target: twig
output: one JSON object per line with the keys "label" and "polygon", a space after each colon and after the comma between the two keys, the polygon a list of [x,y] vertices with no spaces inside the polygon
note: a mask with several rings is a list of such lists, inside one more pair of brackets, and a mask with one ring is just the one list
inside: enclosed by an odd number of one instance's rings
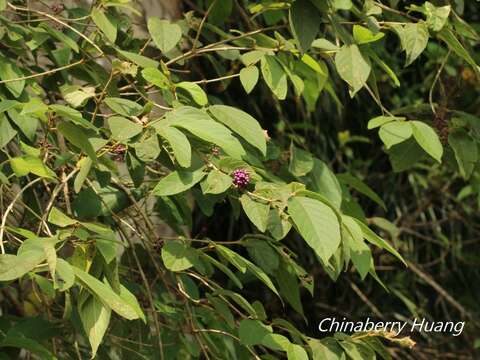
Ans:
{"label": "twig", "polygon": [[458,302],[429,275],[423,271],[413,263],[407,260],[408,267],[418,276],[434,289],[449,303],[455,308],[464,316],[468,317],[469,319],[474,320],[474,316],[469,312]]}
{"label": "twig", "polygon": [[210,5],[204,15],[197,30],[196,36],[192,45],[192,52],[195,53],[196,47],[201,33],[205,22],[210,12],[216,4],[217,0],[214,0]]}
{"label": "twig", "polygon": [[64,26],[72,31],[84,39],[93,46],[96,50],[100,52],[101,55],[104,55],[104,53],[94,42],[81,32],[65,22],[47,13],[41,11],[35,10],[28,8],[19,7],[11,4],[12,3],[7,3],[8,7],[12,8],[13,10],[20,11],[36,13],[36,14],[47,17],[53,21],[58,23]]}
{"label": "twig", "polygon": [[34,78],[52,74],[81,64],[85,62],[85,58],[82,58],[82,59],[76,62],[60,67],[43,72],[21,77],[10,79],[0,80],[0,84],[3,84],[18,81],[26,80]]}
{"label": "twig", "polygon": [[443,60],[441,64],[441,65],[437,71],[431,87],[429,91],[429,102],[433,113],[436,115],[436,112],[435,107],[433,103],[433,94],[435,86],[438,81],[441,74],[451,53],[451,49],[449,49],[447,54]]}
{"label": "twig", "polygon": [[[241,340],[236,336],[225,331],[220,330],[216,329],[194,329],[194,332],[202,332],[213,333],[231,337],[241,344]],[[261,360],[261,359],[249,346],[245,346],[250,353],[251,353],[255,360]]]}
{"label": "twig", "polygon": [[233,78],[239,77],[241,75],[237,73],[238,74],[227,75],[222,77],[211,79],[202,79],[204,80],[193,81],[193,83],[198,84],[204,84],[221,81]]}
{"label": "twig", "polygon": [[2,254],[5,254],[5,251],[3,239],[4,231],[8,215],[12,210],[17,200],[18,200],[25,190],[32,186],[36,183],[42,180],[42,178],[40,177],[30,182],[20,190],[11,202],[5,211],[4,215],[3,215],[1,224],[0,229],[0,249]]}
{"label": "twig", "polygon": [[[75,168],[66,176],[62,178],[61,182],[57,185],[53,191],[49,201],[44,211],[44,215],[42,217],[42,221],[45,221],[47,218],[51,208],[52,208],[55,200],[58,195],[63,188],[66,184],[79,170],[78,168]],[[37,233],[38,234],[40,233],[41,227],[41,223],[38,228]]]}

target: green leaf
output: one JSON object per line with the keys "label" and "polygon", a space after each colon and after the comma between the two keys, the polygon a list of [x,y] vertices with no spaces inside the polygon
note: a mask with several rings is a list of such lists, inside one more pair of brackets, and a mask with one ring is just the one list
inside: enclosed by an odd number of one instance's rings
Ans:
{"label": "green leaf", "polygon": [[50,178],[51,179],[56,178],[56,174],[45,165],[40,158],[35,157],[28,155],[27,156],[12,158],[10,160],[10,164],[13,170],[18,177],[24,176],[30,173],[34,174],[40,177]]}
{"label": "green leaf", "polygon": [[375,352],[370,348],[364,344],[348,340],[344,341],[339,342],[339,343],[345,351],[349,358],[353,359],[372,360],[376,360]]}
{"label": "green leaf", "polygon": [[117,49],[117,50],[121,55],[137,65],[144,68],[157,68],[160,64],[156,61],[148,57],[132,52],[125,51],[123,50]]}
{"label": "green leaf", "polygon": [[228,154],[236,159],[240,159],[245,155],[245,151],[240,143],[226,127],[211,119],[206,112],[189,106],[185,106],[175,110],[168,114],[167,120],[171,121],[170,125],[188,130],[191,133],[201,139],[219,146]]}
{"label": "green leaf", "polygon": [[406,53],[406,62],[405,67],[410,65],[423,52],[427,45],[429,39],[429,35],[428,28],[425,22],[421,21],[416,23],[408,23],[404,25],[397,25],[393,27],[399,36],[401,42],[402,48]]}
{"label": "green leaf", "polygon": [[296,147],[292,143],[290,147],[290,154],[289,171],[294,175],[298,177],[303,176],[309,173],[313,169],[314,163],[313,156],[308,152]]}
{"label": "green leaf", "polygon": [[281,351],[287,351],[291,343],[288,339],[288,338],[283,335],[277,334],[272,334],[268,334],[267,335],[263,337],[261,345],[266,346],[266,347],[274,350]]}
{"label": "green leaf", "polygon": [[80,280],[82,284],[86,287],[95,295],[101,300],[104,305],[110,308],[118,314],[126,319],[131,320],[139,318],[137,313],[133,307],[127,303],[108,286],[103,283],[94,277],[82,270],[74,266],[73,265],[73,269],[76,277]]}
{"label": "green leaf", "polygon": [[268,204],[261,203],[252,199],[249,194],[243,194],[240,198],[240,200],[242,207],[250,221],[257,227],[260,232],[265,232],[267,227],[270,208],[270,205]]}
{"label": "green leaf", "polygon": [[35,248],[23,252],[17,256],[9,254],[0,254],[0,281],[11,281],[21,277],[32,270],[46,258],[46,255],[42,248]]}
{"label": "green leaf", "polygon": [[360,220],[354,219],[361,229],[363,233],[364,238],[369,242],[374,245],[378,247],[386,250],[396,257],[406,265],[406,263],[402,256],[397,252],[397,250],[386,241],[380,237],[366,225],[362,222]]}
{"label": "green leaf", "polygon": [[48,222],[49,222],[60,227],[67,227],[75,224],[78,222],[74,219],[73,219],[66,215],[57,208],[53,206],[48,216]]}
{"label": "green leaf", "polygon": [[216,1],[214,4],[214,0],[208,0],[205,4],[206,7],[212,6],[209,16],[208,20],[213,24],[218,25],[222,25],[225,21],[231,14],[233,9],[233,0]]}
{"label": "green leaf", "polygon": [[203,194],[218,194],[223,193],[231,187],[232,183],[232,178],[228,175],[218,170],[213,170],[209,172],[209,173],[206,179],[202,184]]}
{"label": "green leaf", "polygon": [[171,147],[173,151],[175,157],[180,166],[187,168],[191,166],[191,147],[190,143],[187,138],[182,132],[175,128],[170,126],[160,126],[156,128],[158,134],[166,140],[167,140]]}
{"label": "green leaf", "polygon": [[339,47],[328,40],[327,39],[319,38],[321,39],[317,39],[312,42],[312,47],[317,48],[322,50],[331,51],[337,51],[340,49]]}
{"label": "green leaf", "polygon": [[478,160],[478,148],[477,144],[474,140],[466,131],[462,129],[458,129],[450,133],[448,137],[448,142],[452,148],[454,152],[457,163],[461,174],[464,179],[468,179],[471,175],[476,164]]}
{"label": "green leaf", "polygon": [[261,70],[264,81],[266,82],[268,86],[274,94],[279,100],[284,100],[286,97],[288,88],[287,83],[287,76],[283,68],[280,63],[276,60],[275,56],[266,55],[261,58]]}
{"label": "green leaf", "polygon": [[[36,341],[29,338],[23,337],[16,334],[14,335],[8,334],[0,343],[0,348],[8,347],[12,347],[21,349],[25,349],[29,352],[36,355],[43,360],[57,360],[57,358],[46,348],[42,345]],[[7,360],[11,358],[6,355],[7,352],[1,354],[5,354],[5,358],[3,358]]]}
{"label": "green leaf", "polygon": [[408,139],[412,136],[412,128],[410,122],[402,121],[396,121],[392,122],[389,122],[381,126],[379,131],[379,135],[381,139],[385,145],[387,149],[391,148],[392,146],[403,142]]}
{"label": "green leaf", "polygon": [[15,100],[6,100],[4,99],[0,101],[0,113],[3,113],[17,107],[17,108],[21,106],[21,105],[22,104]]}
{"label": "green leaf", "polygon": [[249,94],[254,88],[258,81],[259,75],[259,71],[257,67],[255,66],[248,66],[246,67],[241,69],[240,74],[240,79],[241,83],[247,94]]}
{"label": "green leaf", "polygon": [[391,163],[395,172],[400,172],[410,168],[414,165],[419,161],[426,157],[426,154],[423,150],[413,138],[411,138],[406,141],[397,145],[394,145],[388,152]]}
{"label": "green leaf", "polygon": [[241,55],[241,59],[244,65],[248,67],[249,66],[254,65],[263,58],[266,54],[266,52],[261,50],[252,50]]}
{"label": "green leaf", "polygon": [[144,134],[138,142],[134,143],[135,153],[138,158],[143,161],[148,163],[153,161],[159,156],[161,151],[159,143],[157,134],[152,132]]}
{"label": "green leaf", "polygon": [[393,359],[389,352],[387,347],[382,343],[378,337],[371,337],[363,339],[363,343],[364,343],[370,348],[375,351],[375,353],[379,355],[381,359],[386,360],[393,360]]}
{"label": "green leaf", "polygon": [[298,231],[308,244],[315,252],[320,259],[326,264],[330,258],[336,251],[340,244],[341,238],[339,222],[337,216],[330,207],[317,200],[305,197],[299,197],[297,196],[290,199],[288,203],[288,212],[292,219]]}
{"label": "green leaf", "polygon": [[413,136],[419,145],[431,156],[438,162],[441,163],[441,159],[443,154],[443,147],[441,143],[437,134],[433,128],[426,124],[422,122],[418,121],[409,121],[412,128]]}
{"label": "green leaf", "polygon": [[364,279],[369,272],[371,264],[373,260],[370,249],[363,241],[364,236],[361,227],[357,223],[354,218],[344,215],[342,218],[342,223],[344,226],[344,241],[346,241],[352,261],[362,280]]}
{"label": "green leaf", "polygon": [[56,268],[55,275],[55,285],[58,290],[62,291],[66,290],[73,286],[75,279],[75,275],[72,266],[66,261],[61,258],[57,258]]}
{"label": "green leaf", "polygon": [[30,99],[27,103],[23,103],[22,105],[23,107],[20,113],[20,115],[31,115],[31,114],[36,117],[42,117],[48,110],[48,106],[39,98],[35,97]]}
{"label": "green leaf", "polygon": [[143,182],[145,175],[145,165],[131,152],[127,152],[126,161],[128,171],[135,187],[140,187]]}
{"label": "green leaf", "polygon": [[292,266],[287,265],[283,262],[278,268],[275,274],[276,276],[282,298],[283,298],[291,305],[294,310],[304,317],[304,312],[301,300],[300,293],[300,287],[298,279],[296,274]]}
{"label": "green leaf", "polygon": [[226,247],[219,244],[215,244],[215,247],[219,254],[231,263],[240,271],[243,273],[245,273],[247,269],[258,279],[261,281],[271,290],[278,296],[280,296],[276,288],[271,280],[265,272],[259,267],[235,252]]}
{"label": "green leaf", "polygon": [[117,27],[109,19],[105,14],[103,10],[97,8],[93,8],[91,15],[92,19],[97,26],[102,32],[110,42],[115,43],[117,35]]}
{"label": "green leaf", "polygon": [[381,32],[379,32],[375,34],[369,29],[359,25],[354,25],[353,28],[353,35],[355,40],[357,44],[364,44],[373,42],[377,41],[381,39],[385,36],[385,34]]}
{"label": "green leaf", "polygon": [[427,18],[427,23],[430,29],[437,32],[441,30],[446,24],[451,11],[451,6],[449,5],[438,7],[427,1],[423,4]]}
{"label": "green leaf", "polygon": [[313,356],[312,360],[347,360],[344,352],[336,340],[332,338],[326,338],[320,341],[316,339],[309,339],[308,343],[312,351]]}
{"label": "green leaf", "polygon": [[351,0],[334,0],[333,3],[335,10],[349,10],[351,9],[353,5]]}
{"label": "green leaf", "polygon": [[[92,86],[87,86],[83,87],[74,85],[63,85],[61,88],[61,93],[65,100],[69,104],[75,108],[81,107],[86,103],[88,99],[95,97],[95,88]],[[81,114],[77,114],[81,118]]]}
{"label": "green leaf", "polygon": [[194,249],[189,246],[181,241],[177,241],[167,240],[162,248],[161,255],[164,264],[166,268],[170,270],[175,272],[182,271],[188,269],[194,265],[194,263],[198,261],[198,256]]}
{"label": "green leaf", "polygon": [[350,95],[353,97],[366,83],[369,77],[371,70],[371,65],[365,58],[356,44],[352,44],[350,45],[344,45],[337,53],[335,57],[335,63],[338,73],[342,79],[348,83],[351,89]]}
{"label": "green leaf", "polygon": [[118,243],[116,238],[113,234],[113,236],[109,236],[104,238],[95,238],[95,245],[105,260],[106,263],[108,264],[112,261],[117,257],[117,251]]}
{"label": "green leaf", "polygon": [[149,32],[152,37],[153,41],[158,48],[164,53],[168,52],[174,48],[180,40],[182,36],[182,30],[179,25],[170,23],[170,21],[166,20],[161,20],[155,17],[150,17],[148,20],[147,25]]}
{"label": "green leaf", "polygon": [[271,274],[279,268],[280,261],[279,260],[279,256],[275,249],[264,239],[249,238],[245,243],[248,253],[255,263],[267,273]]}
{"label": "green leaf", "polygon": [[480,72],[480,68],[472,56],[465,48],[450,29],[445,26],[437,35],[440,39],[446,43],[450,49],[463,59],[474,68],[474,70],[478,73]]}
{"label": "green leaf", "polygon": [[202,88],[197,84],[192,82],[181,82],[174,85],[177,86],[175,87],[185,90],[192,98],[198,105],[203,106],[208,104],[208,99],[206,94]]}
{"label": "green leaf", "polygon": [[20,78],[24,75],[19,68],[14,63],[10,61],[6,58],[0,55],[0,79],[3,81],[9,81],[5,83],[6,87],[12,95],[16,98],[20,97],[23,91],[25,84],[25,80],[12,81],[10,80]]}
{"label": "green leaf", "polygon": [[364,4],[364,8],[363,10],[365,14],[365,15],[369,16],[374,15],[381,15],[382,13],[382,8],[374,3],[374,0],[366,0]]}
{"label": "green leaf", "polygon": [[77,165],[80,169],[74,181],[74,192],[79,193],[91,169],[92,164],[92,160],[88,157],[84,157],[78,161]]}
{"label": "green leaf", "polygon": [[60,31],[53,28],[46,22],[42,22],[40,26],[48,32],[51,36],[55,38],[60,42],[67,46],[68,48],[72,49],[75,53],[79,53],[80,50],[78,45],[76,41],[69,36]]}
{"label": "green leaf", "polygon": [[232,130],[253,146],[257,148],[264,155],[266,155],[266,141],[264,132],[257,120],[247,113],[239,109],[230,106],[220,105],[209,106],[208,109],[216,119]]}
{"label": "green leaf", "polygon": [[136,116],[140,115],[143,111],[143,107],[137,103],[127,99],[111,97],[106,97],[108,98],[103,99],[107,106],[117,113],[124,116]]}
{"label": "green leaf", "polygon": [[80,318],[92,349],[92,358],[94,358],[101,343],[109,324],[111,315],[111,309],[94,296],[89,296],[87,300],[84,301],[78,311]]}
{"label": "green leaf", "polygon": [[57,128],[64,136],[70,143],[79,148],[83,151],[90,157],[92,161],[96,162],[97,158],[96,153],[89,140],[87,136],[81,128],[73,124],[65,122],[62,122],[57,125]]}
{"label": "green leaf", "polygon": [[131,138],[141,133],[143,128],[141,124],[135,122],[119,116],[113,116],[109,117],[107,121],[109,126],[112,133],[112,138],[117,141],[122,142]]}
{"label": "green leaf", "polygon": [[133,308],[136,312],[140,319],[142,319],[145,324],[146,322],[146,317],[138,301],[134,295],[124,286],[120,283],[120,297]]}
{"label": "green leaf", "polygon": [[0,113],[0,148],[3,148],[16,136],[17,132],[10,124],[7,117],[2,113],[1,115]]}
{"label": "green leaf", "polygon": [[372,129],[379,127],[387,123],[395,121],[402,121],[406,119],[402,117],[388,116],[378,116],[369,120],[367,127],[369,130]]}
{"label": "green leaf", "polygon": [[244,288],[241,282],[235,274],[226,266],[225,265],[214,258],[204,253],[201,253],[201,256],[208,261],[217,268],[230,278],[235,285],[240,289]]}
{"label": "green leaf", "polygon": [[394,70],[391,69],[389,65],[380,58],[376,53],[372,51],[368,51],[369,56],[375,63],[381,67],[390,78],[392,80],[395,87],[400,87],[400,81],[397,76],[397,75]]}
{"label": "green leaf", "polygon": [[286,348],[287,356],[288,360],[309,360],[307,353],[303,347],[297,344],[292,344],[292,343]]}
{"label": "green leaf", "polygon": [[170,86],[170,82],[166,75],[159,70],[155,68],[151,67],[143,69],[142,71],[142,75],[145,80],[149,82],[162,89],[166,89]]}
{"label": "green leaf", "polygon": [[240,322],[238,330],[240,341],[243,345],[248,346],[256,345],[262,343],[263,338],[267,335],[272,333],[272,329],[264,325],[258,320],[245,319]]}
{"label": "green leaf", "polygon": [[279,240],[283,239],[287,235],[291,228],[291,224],[286,214],[282,212],[277,208],[270,209],[267,228],[270,233],[274,239]]}
{"label": "green leaf", "polygon": [[81,126],[86,129],[91,129],[98,133],[99,130],[92,124],[90,122],[83,118],[81,113],[77,110],[71,108],[67,106],[57,104],[49,105],[50,110],[54,112],[59,116],[66,120],[70,121],[77,125]]}
{"label": "green leaf", "polygon": [[299,46],[300,51],[303,52],[307,51],[316,37],[319,30],[320,22],[320,16],[315,6],[308,0],[296,0],[290,8],[289,15],[289,20],[292,32]]}
{"label": "green leaf", "polygon": [[314,165],[312,170],[309,175],[311,179],[311,185],[313,190],[318,193],[324,196],[334,205],[339,209],[342,202],[342,193],[340,185],[337,179],[327,165],[322,161],[314,157],[313,161]]}
{"label": "green leaf", "polygon": [[41,150],[38,148],[30,146],[26,144],[22,141],[20,139],[20,147],[23,152],[27,155],[29,155],[35,157],[40,157],[41,155]]}
{"label": "green leaf", "polygon": [[198,169],[193,171],[185,170],[178,170],[171,173],[160,180],[153,190],[153,194],[157,196],[169,196],[177,194],[185,191],[189,189],[202,180],[206,175],[204,171],[204,166]]}
{"label": "green leaf", "polygon": [[366,184],[358,178],[353,176],[349,173],[337,174],[338,180],[343,183],[350,186],[359,192],[365,195],[382,207],[382,208],[386,210],[386,206],[383,200]]}

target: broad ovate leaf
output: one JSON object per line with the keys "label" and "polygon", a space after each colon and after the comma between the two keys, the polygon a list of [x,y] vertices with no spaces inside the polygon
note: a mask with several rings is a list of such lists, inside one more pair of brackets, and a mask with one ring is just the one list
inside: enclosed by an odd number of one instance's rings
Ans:
{"label": "broad ovate leaf", "polygon": [[344,45],[337,53],[335,57],[335,63],[338,73],[342,79],[348,83],[351,89],[351,96],[355,95],[366,83],[369,77],[371,70],[371,66],[369,62],[360,51],[359,47],[355,44],[351,44],[349,45]]}
{"label": "broad ovate leaf", "polygon": [[207,108],[216,119],[225,125],[257,149],[264,155],[266,154],[266,141],[264,132],[257,120],[247,113],[234,107],[223,105],[215,105]]}
{"label": "broad ovate leaf", "polygon": [[288,203],[288,212],[292,219],[295,225],[297,230],[307,243],[314,251],[317,256],[326,264],[330,258],[336,251],[340,244],[341,238],[339,221],[336,214],[329,206],[318,200],[299,196],[295,196],[290,199]]}
{"label": "broad ovate leaf", "polygon": [[154,43],[164,53],[169,51],[173,49],[181,39],[182,33],[181,27],[177,24],[172,23],[167,20],[162,20],[158,18],[154,17],[150,17],[147,22],[147,26]]}

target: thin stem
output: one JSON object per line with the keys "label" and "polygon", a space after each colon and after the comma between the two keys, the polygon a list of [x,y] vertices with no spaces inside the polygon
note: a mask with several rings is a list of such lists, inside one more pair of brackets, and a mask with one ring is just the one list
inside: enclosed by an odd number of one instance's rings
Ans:
{"label": "thin stem", "polygon": [[10,4],[12,3],[7,3],[8,6],[14,10],[18,11],[31,12],[49,18],[49,19],[62,25],[69,29],[81,37],[86,41],[92,45],[96,50],[100,52],[101,55],[104,55],[104,53],[94,42],[81,32],[65,22],[57,18],[56,17],[44,12],[27,8],[20,7]]}
{"label": "thin stem", "polygon": [[119,223],[119,228],[121,231],[123,236],[127,241],[132,251],[133,256],[141,277],[146,289],[149,300],[150,306],[152,312],[152,316],[154,320],[154,324],[158,339],[158,345],[160,353],[160,358],[162,359],[164,358],[163,343],[161,337],[161,332],[160,327],[155,308],[151,287],[141,265],[141,263],[135,250],[135,246],[132,240],[128,235],[123,232],[123,230]]}
{"label": "thin stem", "polygon": [[[67,183],[79,170],[78,168],[75,168],[66,176],[62,178],[61,182],[57,185],[53,191],[47,206],[44,211],[44,215],[42,217],[42,221],[45,222],[57,196]],[[39,234],[41,230],[41,225],[43,224],[40,224],[37,231],[37,234]]]}
{"label": "thin stem", "polygon": [[238,77],[241,75],[238,72],[237,74],[227,75],[225,76],[212,79],[206,79],[195,81],[193,81],[193,83],[198,84],[204,84],[221,81]]}
{"label": "thin stem", "polygon": [[216,4],[217,0],[214,0],[210,5],[204,15],[197,30],[197,32],[196,36],[192,45],[192,52],[195,52],[198,41],[203,28],[205,22],[210,12]]}
{"label": "thin stem", "polygon": [[451,53],[451,52],[450,48],[447,54],[443,60],[438,70],[437,71],[431,87],[429,91],[429,102],[433,113],[436,115],[436,110],[433,101],[433,95],[434,89],[446,64]]}
{"label": "thin stem", "polygon": [[30,182],[20,190],[11,202],[5,211],[4,215],[3,215],[1,224],[0,229],[0,249],[2,254],[5,254],[5,251],[3,238],[6,222],[8,215],[12,210],[16,202],[28,188],[32,186],[36,183],[42,180],[40,177]]}
{"label": "thin stem", "polygon": [[0,84],[3,84],[18,81],[26,80],[34,78],[52,74],[57,72],[60,71],[65,70],[70,68],[81,64],[85,62],[85,58],[82,58],[82,59],[76,62],[60,67],[43,72],[21,77],[11,79],[7,79],[0,81]]}

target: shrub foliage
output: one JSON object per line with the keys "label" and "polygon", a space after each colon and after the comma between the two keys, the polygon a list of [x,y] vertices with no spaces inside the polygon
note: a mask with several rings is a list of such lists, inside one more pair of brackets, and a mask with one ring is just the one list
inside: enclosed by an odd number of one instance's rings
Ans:
{"label": "shrub foliage", "polygon": [[[415,205],[430,176],[463,183],[462,198],[478,194],[479,119],[469,109],[467,94],[462,108],[449,106],[447,77],[475,83],[480,71],[473,49],[480,40],[473,26],[462,19],[463,1],[414,4],[391,0],[185,1],[184,17],[170,21],[147,14],[146,26],[139,25],[137,4],[128,0],[103,0],[71,7],[52,2],[10,1],[0,1],[0,179],[1,183],[0,272],[1,305],[0,334],[1,359],[18,359],[26,351],[41,359],[97,358],[102,359],[388,359],[414,344],[412,340],[389,333],[332,334],[322,339],[316,330],[315,299],[347,276],[348,292],[363,307],[362,283],[375,288],[377,300],[397,296],[415,314],[415,302],[375,271],[379,263],[405,272],[409,264],[417,275],[426,274],[414,264],[417,253],[407,246],[399,250],[399,229],[392,221],[406,212],[395,189],[395,178],[407,180],[418,193],[403,192]],[[464,316],[470,315],[451,295],[446,303]],[[424,217],[423,221],[435,221],[435,210]],[[432,210],[428,202],[417,215]],[[440,227],[435,234],[448,242]],[[438,284],[427,275],[427,285]]]}

